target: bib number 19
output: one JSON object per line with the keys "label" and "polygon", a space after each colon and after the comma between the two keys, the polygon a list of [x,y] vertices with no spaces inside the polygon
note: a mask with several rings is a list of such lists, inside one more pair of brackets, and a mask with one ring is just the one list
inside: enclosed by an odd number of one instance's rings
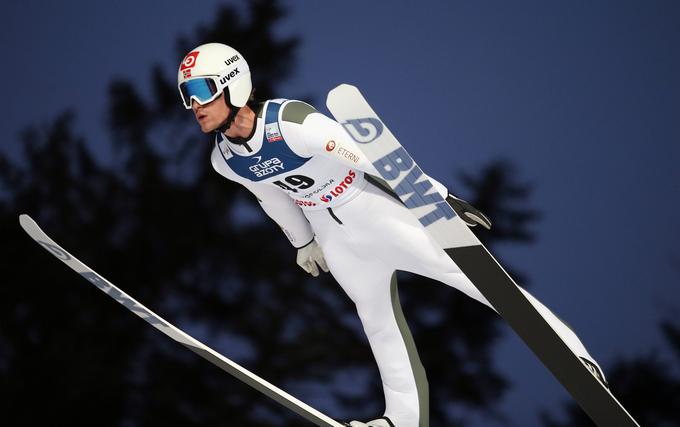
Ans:
{"label": "bib number 19", "polygon": [[300,175],[290,175],[284,178],[285,183],[279,180],[272,182],[281,188],[286,191],[297,193],[299,189],[300,190],[308,189],[313,185],[315,181],[311,178],[306,176]]}

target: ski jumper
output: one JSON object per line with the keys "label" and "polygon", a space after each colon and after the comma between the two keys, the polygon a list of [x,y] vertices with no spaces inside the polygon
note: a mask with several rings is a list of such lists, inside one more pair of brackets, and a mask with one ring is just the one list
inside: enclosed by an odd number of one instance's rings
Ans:
{"label": "ski jumper", "polygon": [[[245,142],[235,143],[218,133],[211,156],[213,168],[228,179],[242,184],[256,196],[263,209],[282,229],[293,246],[299,248],[316,239],[323,251],[331,273],[355,305],[379,369],[385,397],[385,414],[398,427],[429,427],[429,401],[426,375],[401,310],[396,287],[396,270],[408,271],[440,281],[491,307],[485,298],[429,235],[418,221],[401,202],[383,189],[373,177],[379,176],[340,124],[300,101],[278,99],[265,102],[258,111],[254,134]],[[548,309],[524,290],[529,299],[576,355],[593,360],[576,335]],[[444,199],[449,192],[442,184],[430,178]]]}

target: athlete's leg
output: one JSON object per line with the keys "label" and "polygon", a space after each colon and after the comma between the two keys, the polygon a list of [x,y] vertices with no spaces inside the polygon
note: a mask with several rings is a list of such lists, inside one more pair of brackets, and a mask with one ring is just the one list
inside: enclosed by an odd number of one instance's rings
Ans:
{"label": "athlete's leg", "polygon": [[[407,270],[437,280],[457,289],[474,299],[488,306],[493,309],[493,307],[443,250],[431,240],[422,236],[419,238],[412,235],[409,240],[419,241],[419,246],[413,252],[412,258],[415,262],[409,262]],[[569,327],[550,310],[526,290],[520,287],[520,289],[535,308],[562,339],[565,343],[577,356],[585,358],[597,364],[573,330]],[[426,234],[423,230],[422,234]]]}
{"label": "athlete's leg", "polygon": [[[381,218],[372,227],[377,239],[388,247],[376,252],[376,256],[380,257],[393,268],[408,271],[435,279],[459,290],[468,296],[492,308],[491,304],[486,299],[451,259],[427,233],[413,215],[405,207],[394,200],[373,191],[371,199],[372,212]],[[576,355],[594,361],[574,332],[553,313],[528,292],[522,289],[528,299]]]}
{"label": "athlete's leg", "polygon": [[344,251],[340,254],[334,254],[332,246],[324,248],[330,271],[354,303],[366,334],[380,373],[385,397],[385,415],[398,427],[428,427],[429,403],[427,379],[412,338],[403,316],[398,298],[396,284],[396,272],[390,270],[379,262],[367,262],[354,255],[349,255]]}
{"label": "athlete's leg", "polygon": [[428,390],[426,376],[402,313],[397,294],[395,270],[375,256],[375,248],[371,246],[370,241],[364,242],[354,238],[348,227],[354,226],[346,211],[337,213],[345,224],[340,224],[331,218],[327,212],[309,213],[307,216],[314,229],[332,275],[355,304],[379,370],[383,386],[386,407],[385,414],[397,427],[427,427],[429,411]]}

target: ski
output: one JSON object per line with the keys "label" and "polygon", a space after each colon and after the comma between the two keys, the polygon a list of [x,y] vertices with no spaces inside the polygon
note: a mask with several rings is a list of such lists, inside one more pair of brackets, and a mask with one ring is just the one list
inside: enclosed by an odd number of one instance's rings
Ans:
{"label": "ski", "polygon": [[221,354],[177,328],[131,297],[66,251],[46,234],[31,217],[23,213],[20,217],[20,224],[29,236],[49,252],[98,288],[125,307],[163,333],[221,369],[320,427],[344,427],[345,425],[334,420],[237,364]]}
{"label": "ski", "polygon": [[344,83],[330,91],[327,98],[327,107],[353,140],[358,143],[359,148],[389,185],[430,234],[507,322],[559,381],[594,422],[601,427],[640,427],[637,423],[606,387],[593,376],[582,361],[574,354],[524,295],[515,282],[441,196],[433,190],[433,186],[416,163],[376,114],[356,87]]}

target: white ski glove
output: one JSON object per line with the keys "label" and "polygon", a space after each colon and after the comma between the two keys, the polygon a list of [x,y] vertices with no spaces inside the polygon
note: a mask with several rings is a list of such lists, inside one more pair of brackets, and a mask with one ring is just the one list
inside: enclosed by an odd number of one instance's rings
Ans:
{"label": "white ski glove", "polygon": [[316,241],[317,240],[312,240],[310,243],[298,249],[297,256],[297,264],[308,273],[315,277],[319,276],[319,271],[316,264],[325,272],[329,272],[322,250]]}
{"label": "white ski glove", "polygon": [[346,425],[349,427],[394,427],[394,424],[386,417],[381,417],[381,418],[374,420],[365,423],[357,421],[353,421]]}
{"label": "white ski glove", "polygon": [[491,222],[486,215],[465,201],[456,197],[449,193],[446,200],[456,213],[469,227],[473,227],[479,224],[480,225],[488,230],[491,230]]}

